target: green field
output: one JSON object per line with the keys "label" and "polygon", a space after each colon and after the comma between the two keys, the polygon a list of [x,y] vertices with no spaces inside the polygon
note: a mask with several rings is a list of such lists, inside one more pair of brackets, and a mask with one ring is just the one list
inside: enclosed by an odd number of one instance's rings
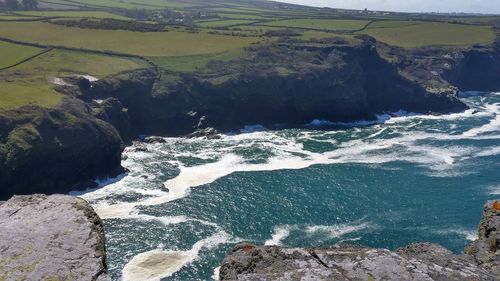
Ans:
{"label": "green field", "polygon": [[256,21],[250,20],[241,20],[236,19],[232,20],[227,20],[215,21],[211,21],[201,22],[197,24],[203,27],[221,27],[234,26],[238,25],[249,24],[254,22]]}
{"label": "green field", "polygon": [[363,31],[361,33],[370,35],[381,41],[391,45],[409,48],[434,45],[463,46],[478,44],[489,44],[493,42],[496,37],[491,26],[478,26],[443,23],[426,22],[413,25],[402,26],[389,28],[370,28]]}
{"label": "green field", "polygon": [[27,46],[23,46],[0,41],[0,69],[8,67],[20,62],[41,52],[42,52],[42,49]]}
{"label": "green field", "polygon": [[402,27],[415,25],[423,23],[425,22],[420,21],[399,21],[389,20],[386,20],[382,21],[375,21],[371,23],[367,26],[367,29],[378,28],[389,28]]}
{"label": "green field", "polygon": [[73,28],[45,23],[20,23],[2,22],[0,25],[0,37],[8,38],[24,42],[35,42],[40,44],[105,51],[112,51],[121,53],[145,56],[180,56],[219,53],[234,49],[245,47],[252,43],[259,41],[259,38],[249,37],[242,37],[219,35],[212,35],[204,32],[196,33],[191,33],[178,31],[162,32],[137,32],[118,30],[97,30]]}
{"label": "green field", "polygon": [[215,60],[224,61],[228,61],[232,59],[240,56],[244,53],[244,49],[236,49],[218,54],[204,55],[183,56],[173,57],[149,57],[153,62],[162,68],[168,70],[180,72],[190,72],[203,69],[209,62]]}
{"label": "green field", "polygon": [[106,18],[124,20],[129,20],[129,18],[107,12],[95,11],[21,11],[16,14],[31,16],[48,17],[54,17],[77,18],[97,18],[101,19]]}
{"label": "green field", "polygon": [[13,20],[11,21],[20,20],[25,20],[38,19],[38,17],[26,16],[12,15],[8,15],[0,14],[0,20]]}
{"label": "green field", "polygon": [[348,31],[359,30],[365,27],[369,22],[365,20],[341,20],[319,19],[292,19],[288,20],[284,20],[262,23],[262,25],[282,27],[288,27],[319,30],[344,31]]}
{"label": "green field", "polygon": [[146,67],[148,65],[143,62],[108,56],[95,55],[76,52],[54,50],[8,70],[0,71],[0,109],[7,109],[16,108],[23,105],[34,104],[46,107],[50,107],[56,105],[60,102],[62,95],[55,91],[51,80],[57,77],[74,74],[91,75],[100,78],[123,71]]}
{"label": "green field", "polygon": [[267,17],[259,16],[261,15],[251,14],[247,14],[229,13],[218,13],[218,16],[222,18],[237,19],[267,19]]}

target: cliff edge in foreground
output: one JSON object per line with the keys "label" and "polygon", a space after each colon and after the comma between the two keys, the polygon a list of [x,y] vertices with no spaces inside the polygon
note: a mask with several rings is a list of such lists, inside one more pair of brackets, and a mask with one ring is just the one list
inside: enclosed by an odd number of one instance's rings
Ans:
{"label": "cliff edge in foreground", "polygon": [[220,270],[220,280],[224,281],[237,280],[241,281],[284,280],[428,280],[500,280],[500,201],[489,201],[484,208],[483,218],[479,227],[479,238],[467,248],[464,255],[455,255],[446,249],[438,245],[427,243],[410,245],[392,252],[385,249],[375,249],[359,246],[343,244],[327,248],[313,248],[309,249],[268,246],[263,247],[247,244],[238,245],[224,260]]}
{"label": "cliff edge in foreground", "polygon": [[0,280],[78,280],[101,281],[110,280],[106,274],[105,251],[105,239],[101,220],[86,201],[75,197],[60,195],[47,196],[43,195],[34,195],[30,196],[16,196],[0,205]]}

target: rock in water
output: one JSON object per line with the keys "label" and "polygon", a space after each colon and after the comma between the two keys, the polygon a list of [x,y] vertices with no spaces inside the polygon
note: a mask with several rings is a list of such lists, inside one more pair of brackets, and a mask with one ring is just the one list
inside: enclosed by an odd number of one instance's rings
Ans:
{"label": "rock in water", "polygon": [[16,196],[0,205],[0,280],[97,280],[101,281],[110,280],[106,273],[105,252],[105,240],[102,221],[87,202],[79,198],[62,195],[34,195],[30,196]]}
{"label": "rock in water", "polygon": [[321,249],[283,248],[275,246],[267,246],[261,247],[245,244],[236,247],[230,255],[225,258],[220,270],[220,281],[258,281],[285,280],[289,281],[302,280],[360,280],[413,280],[417,281],[426,280],[497,280],[490,273],[476,265],[473,260],[466,256],[457,256],[440,246],[432,244],[415,244],[394,252],[384,249],[375,249],[359,246],[343,244]]}

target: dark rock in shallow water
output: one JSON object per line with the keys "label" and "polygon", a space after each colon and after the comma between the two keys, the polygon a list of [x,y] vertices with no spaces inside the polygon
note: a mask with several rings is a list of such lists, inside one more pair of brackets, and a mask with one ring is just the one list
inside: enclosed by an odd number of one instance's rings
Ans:
{"label": "dark rock in shallow water", "polygon": [[479,239],[466,249],[466,255],[456,255],[441,246],[429,243],[413,244],[393,252],[385,249],[374,249],[361,246],[342,244],[324,248],[285,248],[274,246],[257,246],[249,244],[238,245],[224,260],[220,269],[220,281],[258,281],[285,280],[289,281],[302,280],[425,280],[500,280],[500,201],[490,201],[485,206],[482,220],[479,229]]}
{"label": "dark rock in shallow water", "polygon": [[149,136],[144,138],[143,142],[148,143],[166,143],[166,140],[163,138],[161,137]]}
{"label": "dark rock in shallow water", "polygon": [[75,197],[60,195],[47,196],[43,195],[33,195],[31,196],[16,196],[0,206],[0,280],[7,280],[106,280],[110,280],[106,273],[105,239],[101,220],[87,202]]}
{"label": "dark rock in shallow water", "polygon": [[213,128],[208,128],[204,129],[200,129],[194,132],[187,135],[185,136],[188,138],[197,138],[216,139],[220,139],[221,137],[220,132]]}

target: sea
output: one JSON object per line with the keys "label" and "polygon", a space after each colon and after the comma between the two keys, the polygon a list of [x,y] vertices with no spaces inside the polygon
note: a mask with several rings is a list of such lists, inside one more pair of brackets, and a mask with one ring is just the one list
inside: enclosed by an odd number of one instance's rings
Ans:
{"label": "sea", "polygon": [[262,245],[279,245],[287,247],[315,247],[346,243],[393,249],[417,242],[439,243],[455,253],[461,253],[464,247],[476,238],[483,205],[487,200],[500,199],[500,93],[461,92],[461,99],[471,108],[464,112],[440,116],[420,115],[402,111],[379,116],[378,120],[343,123],[315,120],[299,129],[269,129],[259,125],[247,126],[236,132],[230,132],[217,139],[165,138],[166,143],[146,144],[148,151],[138,151],[132,146],[125,149],[126,160],[122,163],[130,172],[115,178],[99,182],[99,188],[76,194],[89,201],[104,221],[109,272],[113,280],[135,281],[150,280],[218,280],[218,269],[225,255],[238,243],[246,242]]}

